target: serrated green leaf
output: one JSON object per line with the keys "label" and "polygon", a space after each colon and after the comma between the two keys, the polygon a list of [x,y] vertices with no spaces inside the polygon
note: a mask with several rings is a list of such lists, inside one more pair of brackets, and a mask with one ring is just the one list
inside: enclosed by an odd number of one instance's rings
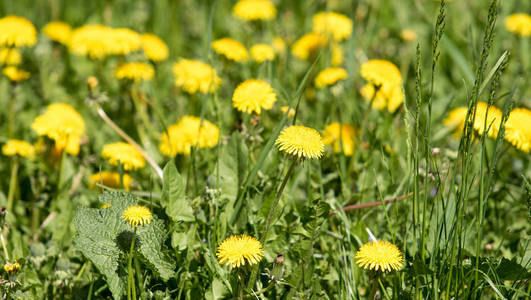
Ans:
{"label": "serrated green leaf", "polygon": [[163,191],[161,200],[162,204],[165,208],[168,215],[172,220],[177,221],[191,222],[195,220],[192,208],[188,202],[185,195],[185,181],[179,173],[173,161],[169,161],[165,166],[163,172]]}
{"label": "serrated green leaf", "polygon": [[140,244],[139,251],[160,277],[166,281],[175,275],[174,270],[175,264],[167,254],[163,250],[164,239],[166,230],[162,221],[155,217],[148,226],[143,226],[139,227],[137,232],[140,239]]}
{"label": "serrated green leaf", "polygon": [[[119,268],[121,260],[127,256],[128,246],[121,243],[127,233],[132,234],[130,226],[124,222],[122,218],[123,212],[126,208],[137,203],[137,198],[131,194],[119,192],[103,193],[98,200],[103,204],[110,204],[110,207],[98,209],[82,207],[77,209],[74,219],[74,224],[78,232],[74,240],[74,245],[85,257],[89,259],[104,276],[114,299],[121,299],[125,290],[125,271]],[[163,251],[163,244],[165,236],[165,229],[162,221],[155,216],[151,222],[137,228],[139,246],[138,251],[145,259],[152,270],[162,278],[166,280],[173,276],[174,263],[169,259]]]}

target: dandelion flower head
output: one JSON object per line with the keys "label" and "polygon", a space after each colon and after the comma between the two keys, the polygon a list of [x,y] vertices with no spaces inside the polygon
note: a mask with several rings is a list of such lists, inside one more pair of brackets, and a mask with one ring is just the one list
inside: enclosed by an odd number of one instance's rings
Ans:
{"label": "dandelion flower head", "polygon": [[130,62],[122,64],[116,68],[115,73],[115,77],[118,79],[129,79],[135,81],[148,80],[152,80],[155,72],[153,66],[147,63],[137,62]]}
{"label": "dandelion flower head", "polygon": [[124,170],[133,170],[145,167],[145,160],[141,153],[133,146],[127,143],[121,142],[116,143],[108,144],[103,146],[102,153],[102,157],[109,160],[112,165],[118,165],[118,161],[123,166]]}
{"label": "dandelion flower head", "polygon": [[9,274],[14,273],[20,270],[21,266],[18,262],[14,262],[16,263],[8,263],[4,264],[3,269],[4,267],[5,272]]}
{"label": "dandelion flower head", "polygon": [[235,17],[241,20],[245,21],[266,20],[270,20],[276,17],[276,9],[274,5],[271,1],[267,0],[240,0],[234,5],[233,9],[233,13]]}
{"label": "dandelion flower head", "polygon": [[386,241],[376,240],[378,241],[372,241],[365,244],[360,248],[356,254],[356,263],[362,268],[376,271],[387,272],[400,269],[403,264],[403,258],[401,252],[396,245]]}
{"label": "dandelion flower head", "polygon": [[31,158],[35,157],[35,148],[29,143],[25,141],[18,140],[12,139],[13,140],[9,140],[3,145],[2,149],[2,153],[7,156],[11,156],[18,155],[22,157]]}
{"label": "dandelion flower head", "polygon": [[400,36],[404,42],[411,42],[416,40],[417,38],[417,34],[414,30],[410,29],[404,29],[400,32]]}
{"label": "dandelion flower head", "polygon": [[139,205],[131,206],[124,210],[122,217],[126,223],[129,223],[130,225],[135,227],[150,223],[152,219],[152,214],[148,207],[143,206]]}
{"label": "dandelion flower head", "polygon": [[232,268],[247,265],[251,265],[259,263],[263,257],[263,252],[262,245],[256,238],[244,234],[240,235],[235,235],[227,238],[218,247],[216,255],[220,264],[229,264]]}
{"label": "dandelion flower head", "polygon": [[256,79],[252,79],[241,82],[235,90],[232,98],[233,106],[238,110],[250,114],[254,113],[261,114],[262,109],[267,110],[271,109],[276,100],[276,94],[270,84],[262,80]]}
{"label": "dandelion flower head", "polygon": [[286,44],[282,38],[280,37],[275,37],[272,42],[272,46],[276,54],[284,54],[286,50]]}
{"label": "dandelion flower head", "polygon": [[373,59],[363,64],[360,72],[362,77],[369,82],[361,89],[362,96],[368,101],[372,101],[374,107],[380,110],[386,109],[392,113],[404,102],[404,95],[402,89],[402,78],[399,70],[394,64],[388,61],[384,60]]}
{"label": "dandelion flower head", "polygon": [[70,105],[63,103],[53,103],[48,106],[44,114],[37,117],[32,124],[31,127],[39,136],[46,136],[55,141],[55,145],[57,149],[65,149],[66,152],[73,155],[78,155],[80,143],[85,130],[85,124],[83,119],[79,113]]}
{"label": "dandelion flower head", "polygon": [[[116,172],[104,171],[100,171],[102,172],[95,173],[90,176],[89,187],[95,190],[97,187],[95,183],[104,185],[108,187],[117,189],[121,188],[120,178],[120,174]],[[127,174],[123,174],[123,184],[125,189],[128,190],[132,182],[132,177]]]}
{"label": "dandelion flower head", "polygon": [[520,150],[529,153],[531,150],[531,110],[524,108],[516,108],[510,113],[506,123],[505,140],[506,140]]}
{"label": "dandelion flower head", "polygon": [[0,19],[0,47],[16,47],[31,46],[35,45],[37,39],[37,35],[36,30],[33,24],[25,18],[16,16],[7,16]]}
{"label": "dandelion flower head", "polygon": [[332,43],[331,46],[331,62],[332,66],[337,66],[341,65],[344,61],[344,51],[342,47],[337,43]]}
{"label": "dandelion flower head", "polygon": [[513,14],[509,16],[505,20],[505,26],[507,30],[515,34],[526,37],[531,36],[531,15],[523,13],[516,13],[518,14]]}
{"label": "dandelion flower head", "polygon": [[4,68],[2,72],[7,77],[13,82],[19,82],[30,78],[30,73],[18,68],[14,66],[11,66]]}
{"label": "dandelion flower head", "polygon": [[[347,156],[351,156],[354,151],[356,132],[355,128],[349,124],[341,124],[337,122],[333,122],[324,129],[323,136],[323,141],[325,145],[332,145],[334,153],[339,153],[343,152]],[[341,144],[343,147],[343,151],[341,151]]]}
{"label": "dandelion flower head", "polygon": [[178,154],[190,154],[192,147],[198,146],[200,148],[210,148],[217,145],[219,138],[219,128],[207,120],[203,120],[202,123],[200,118],[192,116],[184,116],[179,122],[168,127],[166,131],[163,134],[159,147],[162,153],[167,156],[172,157]]}
{"label": "dandelion flower head", "polygon": [[126,55],[134,52],[140,49],[141,45],[141,39],[139,34],[132,30],[127,28],[114,28],[116,29],[111,29],[110,34],[107,38],[108,50],[107,49],[108,54],[115,55]]}
{"label": "dandelion flower head", "polygon": [[71,37],[72,29],[70,25],[64,22],[58,21],[53,21],[44,26],[43,31],[46,36],[51,40],[66,45]]}
{"label": "dandelion flower head", "polygon": [[198,91],[205,94],[215,91],[222,81],[218,76],[216,70],[211,66],[200,61],[180,58],[177,63],[174,64],[173,71],[175,78],[175,82],[176,86],[181,88],[189,94],[194,94]]}
{"label": "dandelion flower head", "polygon": [[275,56],[275,52],[272,46],[265,44],[256,44],[251,47],[250,51],[251,55],[256,62],[261,63],[265,61],[270,61],[274,60]]}
{"label": "dandelion flower head", "polygon": [[324,144],[318,131],[308,127],[296,125],[292,125],[282,130],[279,135],[275,143],[278,146],[279,150],[298,158],[320,158],[324,152]]}
{"label": "dandelion flower head", "polygon": [[[492,106],[487,109],[488,104],[484,102],[478,102],[473,125],[474,130],[478,132],[481,136],[486,129],[488,129],[487,136],[494,138],[497,136],[501,125],[502,112],[496,107]],[[456,129],[456,136],[460,135],[464,129],[468,107],[459,107],[449,112],[447,119],[443,120],[443,124],[452,129]],[[472,119],[472,113],[469,118]]]}
{"label": "dandelion flower head", "polygon": [[318,74],[315,79],[315,87],[320,88],[334,84],[340,80],[346,79],[348,76],[347,72],[345,69],[338,67],[331,67],[333,68],[328,68],[318,73]]}
{"label": "dandelion flower head", "polygon": [[[295,115],[295,111],[294,109],[289,107],[290,106],[283,106],[282,105],[281,110],[284,115],[287,111],[288,113],[288,118],[293,118]],[[289,108],[289,113],[288,111]]]}
{"label": "dandelion flower head", "polygon": [[144,34],[140,35],[142,48],[147,58],[155,62],[159,62],[167,59],[169,54],[168,48],[165,42],[157,36],[153,34]]}
{"label": "dandelion flower head", "polygon": [[291,50],[294,56],[302,60],[306,60],[318,50],[321,47],[325,46],[327,43],[327,38],[319,34],[313,33],[307,33],[297,40],[292,46]]}
{"label": "dandelion flower head", "polygon": [[233,39],[229,38],[222,38],[212,42],[212,46],[215,52],[225,57],[230,60],[237,62],[242,62],[248,60],[248,52],[244,45],[239,42]]}
{"label": "dandelion flower head", "polygon": [[113,30],[109,27],[97,24],[85,25],[72,31],[70,40],[68,44],[70,52],[82,56],[88,56],[92,59],[101,59],[109,54],[109,40]]}
{"label": "dandelion flower head", "polygon": [[0,51],[0,65],[10,65],[15,66],[20,64],[22,60],[22,57],[19,50],[16,48],[1,48]]}
{"label": "dandelion flower head", "polygon": [[352,20],[346,16],[338,13],[332,12],[320,12],[312,17],[313,25],[313,32],[321,35],[328,36],[332,36],[335,41],[341,41],[349,37],[352,33],[352,26],[353,28]]}

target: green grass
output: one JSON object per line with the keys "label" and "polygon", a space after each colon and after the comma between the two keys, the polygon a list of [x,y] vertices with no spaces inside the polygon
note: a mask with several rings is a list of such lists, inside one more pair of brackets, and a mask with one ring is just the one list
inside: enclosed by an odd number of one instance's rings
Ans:
{"label": "green grass", "polygon": [[[0,263],[19,261],[22,269],[14,276],[2,271],[1,294],[16,299],[108,299],[127,296],[127,277],[134,269],[134,282],[139,299],[367,299],[374,285],[381,299],[529,299],[531,295],[531,254],[530,235],[531,171],[529,155],[504,141],[504,126],[496,139],[477,134],[471,125],[476,117],[471,109],[480,100],[503,110],[503,124],[514,107],[531,107],[529,39],[509,33],[503,25],[506,15],[531,11],[531,2],[518,0],[453,1],[443,4],[437,1],[275,1],[278,12],[275,21],[244,23],[231,16],[233,1],[156,1],[0,0],[0,16],[16,14],[32,21],[39,31],[37,46],[23,49],[23,68],[31,73],[31,79],[12,85],[4,75],[0,82],[0,138],[2,144],[10,138],[9,118],[14,117],[13,137],[35,143],[39,139],[29,126],[50,102],[67,102],[77,109],[86,121],[86,139],[78,155],[54,159],[40,154],[35,160],[0,158],[0,205],[7,206],[11,197],[13,209],[6,214],[1,232],[4,243]],[[131,85],[114,79],[112,71],[121,60],[136,60],[140,56],[110,57],[99,62],[70,54],[65,47],[50,42],[39,30],[51,20],[62,20],[75,27],[92,22],[157,34],[169,45],[170,59],[156,65],[155,80]],[[348,78],[331,88],[315,89],[312,83],[318,71],[330,66],[330,49],[326,47],[311,61],[298,60],[289,52],[264,65],[229,63],[211,50],[211,41],[228,35],[248,46],[282,36],[288,45],[310,30],[313,14],[328,10],[345,14],[354,21],[353,35],[343,43]],[[321,131],[333,121],[352,124],[359,130],[353,157],[332,153],[328,147],[324,158],[295,163],[289,177],[290,161],[273,144],[284,127],[298,123]],[[103,145],[124,139],[99,116],[98,106],[164,170],[162,180],[151,166],[129,173],[135,180],[130,194],[102,187],[105,193],[89,188],[89,176],[101,170],[119,171],[100,156]],[[404,83],[405,103],[393,114],[372,109],[359,93],[365,82],[359,71],[361,64],[372,58],[388,59],[400,69]],[[193,149],[191,155],[166,158],[157,149],[162,132],[185,115],[196,115],[220,127],[220,144],[212,149]],[[213,64],[223,81],[217,93],[190,95],[175,88],[172,67],[179,57],[197,59]],[[377,238],[395,243],[405,256],[403,269],[380,276],[362,269],[355,263],[356,250],[369,240],[367,227]],[[233,89],[243,80],[259,77],[270,82],[279,98],[272,109],[261,114],[258,122],[232,108]],[[227,236],[246,233],[262,241],[265,257],[259,265],[234,270],[217,262],[216,248]],[[132,233],[120,218],[123,209],[134,202],[150,207],[155,217],[151,225],[138,228],[138,243],[131,266],[127,267]],[[464,133],[457,138],[442,122],[450,110],[460,105],[469,107]],[[399,38],[402,28],[417,31],[417,40],[408,43]],[[90,94],[85,81],[95,75],[100,81],[99,90]],[[283,104],[297,109],[295,119],[280,111]],[[349,210],[342,207],[373,202],[380,204]],[[96,209],[105,203],[113,203],[112,210]],[[16,113],[9,115],[9,102]]]}

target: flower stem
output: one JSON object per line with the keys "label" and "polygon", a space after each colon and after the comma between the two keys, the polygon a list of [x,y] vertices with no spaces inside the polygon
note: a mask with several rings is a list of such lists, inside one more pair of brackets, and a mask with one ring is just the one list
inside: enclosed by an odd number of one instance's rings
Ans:
{"label": "flower stem", "polygon": [[16,189],[17,189],[18,173],[19,163],[17,157],[18,156],[13,156],[11,172],[8,195],[7,204],[7,211],[11,213],[13,208]]}
{"label": "flower stem", "polygon": [[6,262],[9,262],[9,256],[5,241],[3,234],[4,233],[0,233],[0,239],[4,253],[5,259],[6,257]]}
{"label": "flower stem", "polygon": [[127,299],[129,300],[134,299],[136,300],[136,292],[133,273],[132,264],[136,234],[137,228],[135,227],[133,232],[130,250],[128,262],[128,284]]}
{"label": "flower stem", "polygon": [[[284,189],[293,171],[297,161],[297,159],[293,158],[290,163],[288,170],[278,190],[275,198],[270,208],[267,216],[265,226],[260,241],[264,246],[270,229],[272,225],[272,220],[276,212],[276,209],[279,203]],[[254,285],[258,270],[258,263],[253,268],[249,282],[247,288],[251,290]]]}
{"label": "flower stem", "polygon": [[9,138],[13,138],[15,134],[15,93],[14,88],[15,90],[15,84],[11,83],[10,82],[9,89],[9,98],[7,116],[8,120],[7,124],[8,132],[8,136]]}

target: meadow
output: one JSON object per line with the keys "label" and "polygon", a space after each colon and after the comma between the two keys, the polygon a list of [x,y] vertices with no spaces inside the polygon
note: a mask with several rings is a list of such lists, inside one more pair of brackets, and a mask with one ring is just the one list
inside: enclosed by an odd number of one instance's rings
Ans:
{"label": "meadow", "polygon": [[156,0],[0,0],[0,266],[0,296],[4,299],[531,299],[531,80],[531,2],[527,0],[377,0],[282,1],[278,0]]}

